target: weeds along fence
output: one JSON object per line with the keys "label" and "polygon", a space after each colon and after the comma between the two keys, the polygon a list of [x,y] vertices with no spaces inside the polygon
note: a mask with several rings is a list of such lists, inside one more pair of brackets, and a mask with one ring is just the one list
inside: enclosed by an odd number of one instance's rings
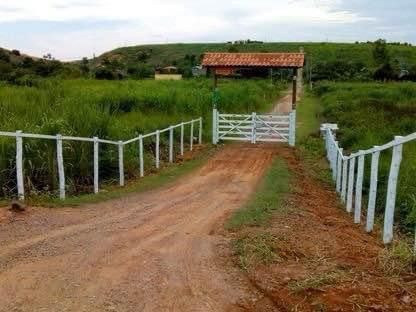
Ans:
{"label": "weeds along fence", "polygon": [[[125,186],[124,161],[124,150],[126,146],[134,143],[138,143],[138,153],[140,177],[144,177],[144,151],[143,144],[144,140],[153,137],[155,138],[155,167],[159,170],[161,161],[160,140],[161,135],[167,133],[169,137],[168,150],[168,160],[171,164],[174,160],[174,133],[178,128],[180,132],[180,156],[184,155],[186,131],[185,127],[189,126],[189,148],[192,152],[195,139],[198,139],[198,144],[202,144],[202,116],[200,118],[185,122],[180,123],[161,130],[157,130],[151,133],[145,134],[126,141],[116,141],[101,139],[97,137],[90,138],[84,137],[65,136],[60,134],[52,135],[25,133],[21,131],[9,132],[0,131],[0,136],[9,137],[14,137],[16,141],[16,160],[15,169],[16,173],[17,195],[20,200],[24,200],[25,197],[23,151],[23,141],[25,138],[46,140],[52,140],[56,141],[56,158],[59,192],[60,199],[65,199],[66,195],[65,170],[63,152],[63,141],[89,142],[93,144],[93,175],[94,193],[99,193],[99,176],[100,178],[99,154],[100,144],[105,144],[117,146],[118,154],[118,160],[119,182],[120,186]],[[196,129],[198,132],[198,137],[193,136]]]}
{"label": "weeds along fence", "polygon": [[354,209],[354,221],[357,225],[361,223],[362,211],[364,175],[365,162],[366,156],[371,156],[370,182],[366,221],[366,232],[372,232],[374,227],[375,212],[378,186],[379,162],[381,152],[392,150],[392,157],[388,179],[386,199],[384,214],[383,239],[384,244],[388,244],[392,242],[393,236],[397,189],[400,167],[402,161],[403,145],[416,140],[416,132],[407,136],[395,136],[394,140],[381,146],[376,146],[367,150],[361,150],[348,156],[344,155],[343,148],[340,147],[335,134],[338,129],[337,124],[321,124],[321,131],[324,137],[327,155],[332,173],[332,177],[336,185],[336,190],[340,195],[342,202],[346,205],[346,209],[350,214]]}

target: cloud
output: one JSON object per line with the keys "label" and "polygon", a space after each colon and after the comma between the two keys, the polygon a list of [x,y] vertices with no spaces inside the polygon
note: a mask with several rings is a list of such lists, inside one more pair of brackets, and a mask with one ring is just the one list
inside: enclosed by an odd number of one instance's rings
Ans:
{"label": "cloud", "polygon": [[[349,41],[375,39],[374,37],[390,37],[386,27],[383,34],[383,26],[393,26],[387,19],[391,11],[382,9],[387,0],[369,5],[360,0],[212,0],[151,0],[44,0],[40,1],[26,0],[15,0],[8,5],[0,5],[0,43],[38,56],[48,52],[62,59],[70,59],[102,53],[107,50],[121,46],[149,43],[223,41],[247,38],[270,41],[335,40]],[[410,31],[400,35],[400,39],[405,39],[412,35]],[[396,0],[410,5],[413,0]],[[400,24],[401,19],[394,19],[395,24]],[[411,29],[410,24],[401,29]]]}

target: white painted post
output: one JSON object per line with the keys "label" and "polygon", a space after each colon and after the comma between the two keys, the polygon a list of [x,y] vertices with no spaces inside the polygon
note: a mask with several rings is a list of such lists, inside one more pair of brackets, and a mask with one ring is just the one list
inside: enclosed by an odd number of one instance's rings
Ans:
{"label": "white painted post", "polygon": [[143,149],[143,139],[142,135],[139,135],[139,159],[140,173],[140,177],[144,177],[144,166]]}
{"label": "white painted post", "polygon": [[[392,242],[393,236],[394,210],[395,212],[396,197],[398,177],[401,162],[402,158],[403,144],[399,144],[393,147],[393,152],[388,184],[387,196],[385,213],[384,224],[383,240],[384,244],[388,244]],[[396,136],[395,139],[398,143],[402,137],[400,136]]]}
{"label": "white painted post", "polygon": [[356,187],[355,202],[354,221],[357,225],[361,222],[361,218],[362,198],[362,192],[363,182],[364,168],[365,154],[364,156],[363,151],[358,151],[361,153],[358,157],[358,165],[356,181]]}
{"label": "white painted post", "polygon": [[218,129],[217,127],[218,123],[217,118],[218,120],[218,112],[216,108],[213,109],[212,126],[212,142],[215,146],[218,142],[218,136],[217,138],[218,133]]}
{"label": "white painted post", "polygon": [[338,150],[338,143],[336,140],[333,144],[331,159],[332,167],[332,173],[333,181],[336,181],[337,175],[337,168]]}
{"label": "white painted post", "polygon": [[293,110],[289,115],[289,145],[293,147],[295,146],[296,142],[296,110]]}
{"label": "white painted post", "polygon": [[251,143],[254,144],[256,143],[256,113],[254,112],[252,112],[252,128]]}
{"label": "white painted post", "polygon": [[339,193],[341,193],[342,172],[343,152],[343,149],[341,148],[338,154],[337,161],[337,170],[336,191]]}
{"label": "white painted post", "polygon": [[190,133],[190,151],[194,150],[193,149],[193,142],[194,138],[193,134],[194,130],[193,132],[194,128],[194,123],[192,120],[191,124]]}
{"label": "white painted post", "polygon": [[341,196],[342,201],[345,205],[346,202],[347,190],[348,170],[348,160],[343,160],[342,177]]}
{"label": "white painted post", "polygon": [[380,151],[376,150],[380,147],[378,146],[374,146],[375,152],[372,153],[371,168],[370,187],[367,214],[366,231],[369,232],[373,231],[374,223],[375,208],[377,192],[378,184],[378,169],[379,163]]}
{"label": "white painted post", "polygon": [[23,167],[23,144],[22,131],[18,130],[20,131],[16,131],[16,169],[17,183],[18,199],[20,200],[24,200],[24,188]]}
{"label": "white painted post", "polygon": [[170,125],[169,132],[169,162],[172,163],[173,163],[173,132],[174,128],[171,126]]}
{"label": "white painted post", "polygon": [[62,135],[58,134],[57,136],[56,134],[57,158],[58,175],[59,183],[59,194],[61,200],[65,199],[65,175],[64,171],[63,154],[62,139]]}
{"label": "white painted post", "polygon": [[326,148],[328,162],[330,159],[330,147],[331,149],[330,142],[330,129],[328,128],[327,127],[325,136],[326,144]]}
{"label": "white painted post", "polygon": [[93,140],[94,140],[93,151],[93,162],[94,180],[94,193],[98,193],[99,191],[99,146],[98,137],[94,137]]}
{"label": "white painted post", "polygon": [[124,165],[123,148],[123,143],[122,141],[118,141],[118,147],[119,165],[119,180],[120,186],[124,186]]}
{"label": "white painted post", "polygon": [[160,165],[160,154],[159,150],[160,146],[160,132],[158,129],[156,132],[156,141],[155,152],[155,156],[156,168],[159,169]]}
{"label": "white painted post", "polygon": [[200,146],[202,143],[202,125],[203,127],[202,121],[202,117],[200,117],[199,124],[199,140],[198,142]]}
{"label": "white painted post", "polygon": [[181,125],[181,129],[180,146],[180,153],[182,157],[184,154],[184,124],[182,121]]}
{"label": "white painted post", "polygon": [[354,156],[349,161],[349,169],[348,186],[347,205],[347,212],[350,213],[352,212],[353,192],[354,188],[355,163],[356,161]]}

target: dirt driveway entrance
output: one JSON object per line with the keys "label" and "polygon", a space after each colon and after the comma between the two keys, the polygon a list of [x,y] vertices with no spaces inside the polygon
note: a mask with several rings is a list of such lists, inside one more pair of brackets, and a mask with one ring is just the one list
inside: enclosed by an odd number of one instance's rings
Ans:
{"label": "dirt driveway entrance", "polygon": [[0,311],[240,311],[265,298],[251,285],[240,271],[227,263],[228,241],[221,233],[226,217],[245,202],[272,159],[274,148],[270,146],[228,145],[219,151],[200,169],[172,185],[149,192],[80,208],[56,209],[33,209],[25,216],[12,222],[0,222]]}

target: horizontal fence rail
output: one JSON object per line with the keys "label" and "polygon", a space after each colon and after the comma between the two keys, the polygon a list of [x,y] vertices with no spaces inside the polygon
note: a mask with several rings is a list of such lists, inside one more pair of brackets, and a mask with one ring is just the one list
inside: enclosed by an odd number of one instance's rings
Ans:
{"label": "horizontal fence rail", "polygon": [[251,114],[225,114],[219,113],[217,109],[213,109],[213,144],[217,144],[221,140],[243,141],[247,141],[254,144],[257,142],[288,142],[291,146],[295,146],[295,138],[296,110],[288,114],[258,114],[254,112]]}
{"label": "horizontal fence rail", "polygon": [[321,124],[321,132],[325,140],[325,146],[328,159],[332,173],[332,177],[336,185],[336,191],[340,194],[342,202],[346,205],[346,209],[350,214],[354,209],[354,223],[360,224],[362,216],[362,196],[365,164],[366,156],[371,156],[370,182],[366,221],[366,232],[372,232],[374,227],[375,209],[377,196],[378,182],[379,161],[381,152],[392,149],[392,157],[388,179],[387,192],[384,215],[383,238],[384,244],[389,244],[393,241],[394,214],[396,206],[396,202],[397,186],[401,161],[402,161],[403,145],[412,141],[416,141],[416,132],[407,136],[395,136],[393,141],[387,143],[381,146],[375,146],[369,149],[356,152],[346,156],[342,148],[340,148],[335,133],[338,129],[337,124]]}
{"label": "horizontal fence rail", "polygon": [[[100,144],[108,144],[117,146],[118,152],[119,184],[125,186],[124,161],[124,146],[138,142],[139,163],[140,177],[144,177],[144,155],[143,142],[145,138],[155,137],[156,141],[155,150],[155,167],[160,168],[160,135],[168,132],[169,138],[169,162],[172,163],[174,159],[174,131],[180,131],[180,155],[184,156],[184,145],[185,127],[189,125],[189,147],[192,152],[195,139],[198,139],[198,144],[202,144],[202,116],[200,118],[174,125],[167,128],[139,136],[135,138],[125,141],[116,141],[101,139],[97,137],[90,138],[84,137],[65,136],[60,134],[52,135],[25,133],[19,130],[15,132],[0,131],[0,136],[16,138],[16,169],[17,195],[20,200],[24,200],[25,196],[24,184],[23,143],[23,138],[54,140],[56,141],[56,154],[59,190],[59,195],[60,199],[65,199],[66,195],[65,175],[65,171],[63,153],[63,141],[70,141],[89,142],[93,143],[93,169],[94,193],[99,193],[99,148]],[[198,136],[194,137],[194,124],[197,124]]]}

